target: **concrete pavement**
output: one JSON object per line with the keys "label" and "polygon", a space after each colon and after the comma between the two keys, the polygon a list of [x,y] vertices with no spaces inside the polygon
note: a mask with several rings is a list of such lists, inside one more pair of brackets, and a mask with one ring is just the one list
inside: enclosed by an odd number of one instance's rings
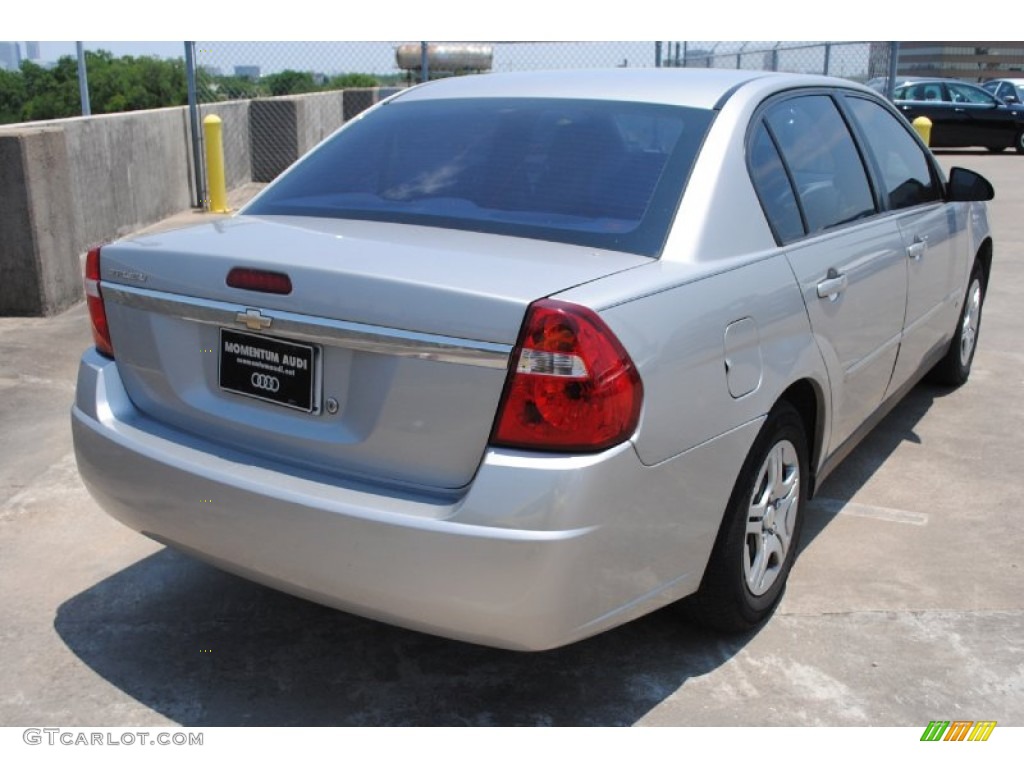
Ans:
{"label": "concrete pavement", "polygon": [[904,725],[922,728],[932,719],[997,720],[1000,725],[1024,725],[1024,533],[1018,505],[1024,494],[1024,357],[1020,340],[1020,297],[1024,295],[1024,156],[961,152],[940,154],[944,166],[965,165],[986,174],[998,191],[990,212],[997,239],[993,273],[971,382],[955,392],[920,385],[865,441],[826,483],[808,512],[804,543],[780,609],[760,632],[726,639],[685,625],[671,608],[569,648],[526,656],[443,640],[360,619],[257,586],[177,554],[117,524],[98,509],[77,479],[67,422],[78,358],[90,341],[84,305],[50,319],[0,318],[0,657],[0,725]]}

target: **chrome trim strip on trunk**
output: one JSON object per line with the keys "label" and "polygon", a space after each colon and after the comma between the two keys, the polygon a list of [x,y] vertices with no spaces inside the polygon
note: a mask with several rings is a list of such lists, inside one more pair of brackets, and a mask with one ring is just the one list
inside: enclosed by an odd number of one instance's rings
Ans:
{"label": "chrome trim strip on trunk", "polygon": [[[512,349],[511,345],[471,340],[316,317],[275,310],[259,309],[260,316],[272,320],[267,332],[314,343],[379,354],[498,369],[506,369]],[[104,300],[130,307],[174,316],[197,322],[230,328],[239,327],[238,316],[246,314],[250,307],[105,282],[101,283]]]}

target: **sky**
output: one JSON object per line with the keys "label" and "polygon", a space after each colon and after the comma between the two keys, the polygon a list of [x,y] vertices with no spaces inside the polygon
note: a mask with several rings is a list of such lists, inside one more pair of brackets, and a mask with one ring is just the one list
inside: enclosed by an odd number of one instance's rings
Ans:
{"label": "sky", "polygon": [[[263,75],[289,68],[331,74],[343,72],[397,73],[393,48],[401,41],[503,40],[596,41],[588,46],[495,45],[494,70],[581,67],[653,64],[653,40],[734,41],[768,37],[774,40],[966,39],[992,36],[990,21],[1005,7],[1008,19],[1017,14],[1010,0],[989,0],[985,13],[926,14],[918,4],[875,0],[828,6],[817,0],[730,0],[726,3],[695,3],[635,0],[606,5],[529,0],[494,6],[475,0],[388,0],[386,14],[374,3],[340,3],[335,0],[304,0],[300,5],[272,4],[272,12],[248,13],[239,4],[167,5],[157,21],[136,3],[125,0],[93,0],[87,4],[65,0],[50,0],[46,3],[20,3],[4,10],[4,38],[39,41],[44,62],[75,53],[75,38],[115,38],[83,41],[88,50],[106,49],[117,55],[151,55],[174,58],[184,56],[183,39],[212,38],[221,42],[198,45],[198,62],[231,74],[235,65],[259,65]],[[850,62],[832,60],[832,74],[856,75],[862,58],[850,52]],[[308,41],[326,33],[349,42]],[[635,42],[602,46],[597,42],[615,39]]]}
{"label": "sky", "polygon": [[[544,0],[520,0],[495,6],[478,0],[390,0],[385,4],[308,0],[296,4],[274,3],[262,6],[258,14],[253,4],[141,4],[124,0],[48,0],[44,3],[6,3],[2,35],[5,39],[49,41],[88,38],[113,39],[126,47],[113,52],[134,55],[145,53],[175,56],[174,46],[183,39],[272,40],[302,41],[320,37],[358,41],[415,40],[744,40],[768,38],[779,40],[962,39],[991,37],[993,18],[1015,19],[1020,13],[1015,0],[988,0],[983,13],[964,7],[957,13],[930,13],[925,5],[878,0],[859,0],[855,3],[824,4],[819,0],[732,0],[722,3],[640,0],[606,4]],[[47,46],[47,50],[73,52],[73,44],[65,43],[63,48]],[[155,38],[166,41],[158,45],[128,42]]]}

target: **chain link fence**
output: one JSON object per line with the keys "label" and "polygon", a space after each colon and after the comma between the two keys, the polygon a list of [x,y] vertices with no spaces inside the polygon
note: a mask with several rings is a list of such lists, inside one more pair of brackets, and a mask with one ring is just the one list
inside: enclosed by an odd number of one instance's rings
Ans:
{"label": "chain link fence", "polygon": [[[756,69],[833,75],[862,81],[888,75],[892,44],[860,42],[690,42],[662,41],[540,42],[255,42],[191,42],[190,74],[196,123],[214,113],[222,120],[226,179],[229,188],[270,181],[310,148],[365,108],[400,89],[424,80],[476,72],[625,67],[702,67]],[[197,203],[206,204],[201,131],[196,129]]]}
{"label": "chain link fence", "polygon": [[724,68],[729,69],[750,69],[835,76],[865,82],[872,78],[887,76],[894,44],[885,42],[780,42],[765,41],[719,42],[669,42],[661,44],[661,66]]}

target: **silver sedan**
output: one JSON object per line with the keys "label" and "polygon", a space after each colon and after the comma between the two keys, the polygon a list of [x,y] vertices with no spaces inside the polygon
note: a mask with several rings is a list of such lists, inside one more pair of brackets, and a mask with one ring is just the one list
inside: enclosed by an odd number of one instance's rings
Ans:
{"label": "silver sedan", "polygon": [[354,613],[453,638],[514,649],[537,650],[568,644],[679,600],[690,616],[724,630],[746,630],[765,620],[778,602],[797,551],[805,502],[842,457],[925,373],[952,386],[969,378],[993,251],[984,202],[993,195],[986,179],[960,168],[946,176],[903,118],[875,91],[836,79],[739,71],[629,70],[466,76],[410,88],[344,125],[231,218],[195,228],[119,241],[88,253],[85,279],[95,344],[82,357],[72,421],[79,471],[92,494],[113,517],[150,537],[246,577]]}

